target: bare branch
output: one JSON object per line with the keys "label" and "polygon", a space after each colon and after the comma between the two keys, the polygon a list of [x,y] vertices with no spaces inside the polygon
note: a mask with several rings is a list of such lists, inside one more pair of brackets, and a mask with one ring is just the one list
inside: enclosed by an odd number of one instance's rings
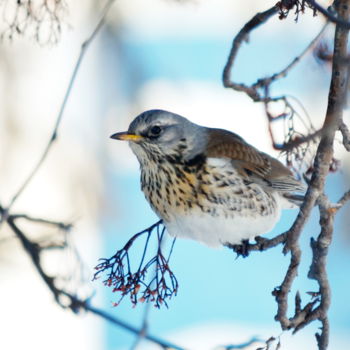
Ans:
{"label": "bare branch", "polygon": [[244,84],[234,83],[231,79],[232,70],[234,61],[243,42],[247,41],[250,33],[253,30],[264,23],[273,16],[277,14],[278,10],[278,6],[274,6],[269,9],[263,12],[257,14],[249,21],[248,21],[236,36],[233,41],[232,47],[226,64],[223,73],[223,81],[224,87],[228,88],[232,88],[235,90],[244,92],[255,101],[261,101],[261,97],[257,91],[257,89],[252,86],[248,86]]}
{"label": "bare branch", "polygon": [[280,19],[287,18],[288,14],[291,9],[296,8],[295,13],[297,17],[300,12],[304,13],[306,5],[313,10],[315,16],[319,12],[329,21],[338,25],[346,29],[350,29],[350,23],[335,11],[333,6],[330,6],[326,9],[322,6],[315,0],[282,0],[277,3],[279,9]]}
{"label": "bare branch", "polygon": [[339,209],[344,206],[346,202],[350,200],[350,190],[348,190],[348,191],[344,193],[344,194],[339,200],[337,203],[337,207],[335,208]]}
{"label": "bare branch", "polygon": [[282,233],[275,237],[271,239],[264,238],[259,236],[255,237],[255,239],[256,243],[250,243],[247,241],[242,244],[236,245],[229,245],[231,244],[226,245],[226,246],[234,251],[238,256],[247,257],[251,251],[265,251],[271,248],[273,248],[280,244],[281,244],[285,243],[287,236],[287,232],[284,233]]}
{"label": "bare branch", "polygon": [[69,231],[72,227],[73,226],[70,222],[69,224],[61,222],[50,220],[45,219],[41,218],[36,218],[29,216],[25,214],[15,214],[11,216],[13,220],[20,219],[24,219],[33,222],[44,224],[52,226],[56,226],[56,227],[65,231]]}
{"label": "bare branch", "polygon": [[[313,144],[316,144],[317,138],[321,136],[323,130],[316,131],[309,117],[307,124],[295,109],[287,96],[283,95],[275,97],[270,95],[270,86],[279,79],[286,77],[291,70],[297,65],[316,44],[325,31],[327,24],[325,24],[321,30],[300,54],[296,57],[282,70],[268,77],[258,79],[253,85],[247,85],[240,83],[235,83],[231,78],[234,63],[243,42],[248,39],[250,32],[265,22],[274,15],[281,12],[285,7],[287,12],[297,3],[297,11],[304,12],[304,2],[300,6],[298,1],[281,1],[271,8],[261,13],[256,14],[251,20],[246,23],[234,39],[228,59],[223,72],[223,83],[225,87],[231,88],[237,91],[245,92],[255,102],[260,102],[264,103],[265,111],[268,121],[268,128],[272,142],[274,148],[285,152],[287,156],[287,164],[297,172],[305,164],[307,169],[310,167],[309,163],[313,157],[306,157],[314,151],[314,147],[308,147]],[[284,130],[284,143],[277,143],[272,130],[272,124],[279,120],[283,120],[285,124],[290,125]],[[294,117],[300,118],[306,130],[302,133],[298,132],[294,129]],[[282,113],[270,112],[270,105],[282,102]],[[298,165],[297,167],[293,163]]]}
{"label": "bare branch", "polygon": [[350,29],[350,22],[349,22],[339,15],[333,12],[331,12],[327,9],[323,8],[317,1],[313,0],[305,0],[310,6],[318,11],[324,15],[329,21],[334,23],[346,29]]}
{"label": "bare branch", "polygon": [[279,7],[276,5],[265,11],[256,14],[251,20],[247,22],[235,37],[232,45],[228,59],[223,72],[223,83],[226,88],[231,88],[235,90],[244,92],[256,102],[264,102],[277,101],[286,97],[279,97],[275,98],[269,97],[264,97],[258,90],[262,88],[264,89],[275,81],[282,78],[286,77],[287,75],[315,45],[323,34],[327,26],[327,24],[323,26],[319,33],[316,36],[300,54],[283,69],[279,72],[265,78],[258,79],[255,83],[250,86],[243,84],[233,82],[231,78],[233,66],[239,50],[243,42],[247,41],[250,33],[259,26],[263,24],[274,15],[278,13]]}
{"label": "bare branch", "polygon": [[[333,154],[333,147],[335,132],[339,129],[343,135],[344,145],[348,145],[349,137],[349,131],[342,121],[342,115],[347,86],[346,82],[348,78],[348,68],[346,64],[348,31],[339,23],[336,28],[331,85],[329,92],[327,112],[323,126],[320,130],[315,131],[304,137],[295,138],[281,146],[280,149],[296,147],[303,142],[314,141],[318,138],[320,139],[315,158],[308,190],[298,215],[291,228],[286,232],[281,234],[270,240],[258,237],[256,239],[256,243],[251,244],[247,242],[242,245],[230,247],[237,253],[244,256],[251,251],[265,250],[276,246],[280,244],[284,244],[283,252],[291,254],[290,261],[285,277],[280,286],[276,287],[272,293],[276,298],[278,309],[275,318],[280,323],[283,330],[292,329],[296,332],[315,320],[319,320],[322,325],[321,331],[316,336],[319,349],[324,350],[328,347],[329,325],[327,315],[330,302],[330,290],[326,270],[326,260],[333,233],[333,219],[338,209],[342,207],[350,198],[350,191],[346,192],[338,202],[332,205],[323,194],[325,179],[332,167],[334,161]],[[320,207],[321,231],[317,239],[312,239],[311,243],[313,258],[308,277],[316,280],[319,286],[319,291],[312,294],[312,299],[303,306],[299,292],[295,297],[295,308],[293,317],[287,317],[289,308],[288,299],[293,283],[298,273],[298,269],[301,259],[301,250],[299,244],[299,237],[316,203]],[[240,84],[231,84],[229,87],[245,92],[256,101],[264,102],[269,122],[281,117],[269,114],[268,105],[272,100],[269,94],[269,85],[274,79],[270,77],[265,79],[266,87],[262,78],[261,83],[242,89]],[[346,0],[338,1],[337,8],[342,18],[349,18],[349,10]],[[254,95],[250,90],[261,86],[265,88],[265,93],[260,100],[258,92]],[[241,40],[234,48],[236,56]],[[277,99],[284,99],[286,106],[289,104],[283,96]],[[314,39],[310,47],[316,43]],[[271,77],[279,77],[277,73]],[[285,69],[288,73],[289,66]],[[295,64],[293,60],[291,67]],[[272,130],[270,132],[273,140]],[[232,65],[232,60],[228,63]]]}
{"label": "bare branch", "polygon": [[51,149],[54,142],[57,139],[59,127],[69,98],[78,72],[87,50],[95,38],[97,34],[103,25],[106,17],[111,7],[115,0],[109,0],[106,4],[104,9],[103,9],[101,17],[94,29],[88,38],[84,42],[81,47],[81,50],[72,73],[72,74],[59,111],[56,120],[55,125],[50,138],[41,156],[23,183],[19,188],[12,198],[7,208],[8,213],[13,205],[31,181],[37,172],[41,167],[48,155]]}
{"label": "bare branch", "polygon": [[326,23],[319,32],[314,38],[301,53],[297,56],[283,69],[279,72],[272,75],[268,77],[259,79],[257,81],[253,86],[254,87],[259,88],[267,86],[279,79],[286,77],[288,74],[312,49],[323,35],[328,25],[327,23]]}
{"label": "bare branch", "polygon": [[309,142],[313,141],[321,136],[323,132],[323,128],[321,129],[316,131],[310,134],[303,137],[296,137],[288,142],[280,145],[276,144],[273,145],[275,149],[287,152],[287,151],[291,151],[296,148],[302,144],[307,143],[311,143]]}
{"label": "bare branch", "polygon": [[[312,240],[312,247],[314,259],[310,269],[309,277],[317,280],[320,287],[320,305],[313,310],[314,302],[308,304],[296,315],[290,319],[287,318],[288,296],[292,282],[296,276],[300,259],[300,250],[298,242],[299,236],[315,202],[326,201],[321,195],[324,187],[325,179],[329,171],[333,156],[333,146],[335,134],[342,119],[343,106],[346,90],[347,68],[341,60],[347,55],[348,30],[337,24],[335,35],[334,55],[331,84],[329,92],[328,105],[324,126],[324,131],[319,144],[314,164],[314,170],[306,196],[297,218],[289,232],[284,249],[284,253],[291,252],[291,261],[284,281],[275,295],[278,303],[278,312],[275,318],[281,323],[282,329],[294,328],[296,331],[317,318],[322,322],[323,327],[321,333],[317,335],[319,350],[326,350],[328,343],[328,324],[327,315],[330,299],[330,292],[325,267],[327,255],[333,232],[333,218],[335,211],[326,203],[320,204],[321,226],[321,232],[316,241]],[[349,8],[346,0],[341,0],[338,5],[339,13],[345,18],[349,18]],[[302,311],[304,317],[299,317]]]}

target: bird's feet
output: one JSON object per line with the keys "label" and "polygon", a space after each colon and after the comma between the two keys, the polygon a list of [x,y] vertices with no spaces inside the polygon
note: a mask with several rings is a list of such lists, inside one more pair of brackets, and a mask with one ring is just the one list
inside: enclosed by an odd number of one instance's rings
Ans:
{"label": "bird's feet", "polygon": [[228,244],[227,246],[233,250],[237,255],[237,257],[241,256],[245,258],[246,257],[249,255],[249,240],[242,240],[242,243],[240,244]]}

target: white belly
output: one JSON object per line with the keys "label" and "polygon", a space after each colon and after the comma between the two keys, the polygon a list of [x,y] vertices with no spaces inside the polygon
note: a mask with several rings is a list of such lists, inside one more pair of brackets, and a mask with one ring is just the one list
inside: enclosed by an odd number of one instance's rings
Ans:
{"label": "white belly", "polygon": [[193,211],[184,215],[174,216],[171,221],[165,224],[169,234],[174,237],[194,239],[211,247],[218,247],[227,244],[240,244],[243,240],[250,239],[268,232],[274,227],[280,216],[280,210],[276,210],[273,215],[263,216],[238,216],[225,218],[223,217],[217,217],[198,211]]}

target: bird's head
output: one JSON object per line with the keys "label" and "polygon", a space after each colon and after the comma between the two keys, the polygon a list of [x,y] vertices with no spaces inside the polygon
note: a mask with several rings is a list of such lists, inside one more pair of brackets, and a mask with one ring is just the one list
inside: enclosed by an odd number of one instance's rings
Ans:
{"label": "bird's head", "polygon": [[173,113],[162,110],[149,110],[136,117],[130,125],[128,131],[114,134],[110,137],[113,139],[129,141],[131,147],[141,164],[151,159],[170,158],[182,161],[187,161],[199,154],[203,152],[206,142],[206,128],[202,127],[191,122],[185,118]]}

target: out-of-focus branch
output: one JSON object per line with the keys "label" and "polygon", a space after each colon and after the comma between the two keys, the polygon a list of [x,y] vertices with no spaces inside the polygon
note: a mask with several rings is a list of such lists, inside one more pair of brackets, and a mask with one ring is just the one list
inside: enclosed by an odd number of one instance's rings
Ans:
{"label": "out-of-focus branch", "polygon": [[61,299],[60,301],[61,292],[55,285],[53,277],[49,276],[44,272],[41,261],[41,253],[43,250],[41,246],[37,243],[33,242],[29,239],[27,237],[19,227],[16,222],[16,218],[9,214],[6,221],[7,223],[21,243],[23,248],[30,257],[34,266],[41,277],[53,294],[57,303],[63,306]]}
{"label": "out-of-focus branch", "polygon": [[72,227],[73,225],[70,223],[67,224],[67,223],[51,220],[49,220],[41,218],[37,218],[29,216],[25,214],[14,214],[10,216],[13,218],[11,219],[25,219],[25,220],[37,223],[45,224],[57,227],[58,228],[65,231],[69,231]]}
{"label": "out-of-focus branch", "polygon": [[[49,220],[41,219],[34,219],[25,215],[17,215],[8,215],[6,221],[9,226],[15,235],[20,241],[23,248],[30,258],[35,268],[53,295],[56,301],[61,307],[69,309],[76,313],[82,310],[84,310],[96,315],[127,331],[131,332],[139,336],[141,333],[143,338],[156,344],[163,349],[169,349],[184,350],[181,347],[149,334],[145,330],[136,328],[124,321],[119,319],[100,309],[92,306],[89,299],[84,300],[65,290],[57,287],[55,282],[56,278],[48,275],[44,270],[41,259],[41,254],[46,248],[37,242],[30,240],[17,223],[18,218],[42,224],[53,225],[65,228],[70,227],[68,225]],[[0,215],[3,214],[4,208],[0,205]]]}
{"label": "out-of-focus branch", "polygon": [[62,23],[68,11],[66,0],[57,0],[53,1],[43,0],[19,0],[15,1],[11,0],[2,0],[0,3],[0,10],[2,22],[5,24],[5,30],[0,34],[0,39],[6,38],[11,40],[16,36],[21,36],[27,34],[32,35],[40,45],[51,44],[56,44],[60,38],[62,27]]}
{"label": "out-of-focus branch", "polygon": [[150,310],[151,305],[150,303],[146,303],[145,307],[144,305],[144,310],[142,322],[141,327],[137,336],[135,339],[135,340],[130,349],[131,350],[136,350],[139,346],[139,345],[144,338],[148,331],[148,329],[149,323],[148,325]]}
{"label": "out-of-focus branch", "polygon": [[220,349],[225,350],[238,350],[252,349],[252,345],[262,343],[262,340],[256,337],[252,337],[251,339],[243,343],[239,344],[233,344],[220,347]]}
{"label": "out-of-focus branch", "polygon": [[51,149],[53,144],[57,139],[59,127],[61,123],[64,112],[68,101],[79,70],[82,62],[87,51],[89,47],[93,41],[103,25],[106,17],[111,7],[115,0],[108,0],[104,8],[100,19],[94,29],[90,35],[83,43],[81,47],[80,53],[77,60],[67,87],[60,109],[56,118],[56,121],[50,138],[40,158],[22,184],[16,192],[12,198],[7,208],[7,212],[9,212],[11,208],[16,201],[31,181],[43,164],[49,153]]}
{"label": "out-of-focus branch", "polygon": [[[139,329],[125,322],[98,308],[95,308],[85,301],[83,301],[76,299],[76,305],[82,309],[90,312],[102,318],[119,327],[137,335],[141,334]],[[143,334],[143,338],[159,346],[165,350],[186,350],[179,346],[149,334]],[[75,301],[73,297],[71,301]]]}

